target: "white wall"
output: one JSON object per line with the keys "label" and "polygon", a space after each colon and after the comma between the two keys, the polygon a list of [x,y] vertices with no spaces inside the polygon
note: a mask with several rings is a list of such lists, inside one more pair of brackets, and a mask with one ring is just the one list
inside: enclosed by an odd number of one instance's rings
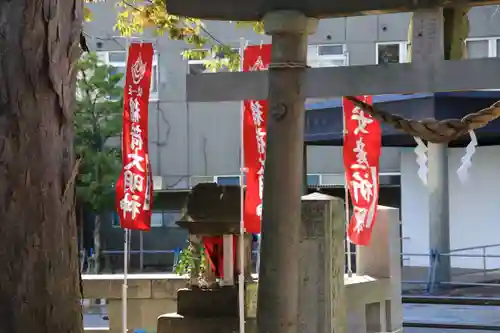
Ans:
{"label": "white wall", "polygon": [[[450,234],[451,250],[456,249],[494,244],[500,244],[500,220],[498,216],[500,212],[500,145],[490,147],[479,147],[473,157],[473,163],[469,171],[469,179],[464,185],[459,181],[456,171],[460,165],[460,160],[465,152],[464,148],[449,149],[450,217]],[[403,253],[416,253],[427,254],[429,250],[429,232],[427,191],[417,174],[416,154],[411,149],[401,151],[401,185],[403,244]],[[484,269],[483,258],[452,257],[452,267]],[[412,266],[428,266],[429,258],[412,256],[405,260],[405,265]],[[500,258],[486,258],[486,269],[500,268]],[[500,246],[486,249],[486,254],[500,255]],[[482,249],[463,251],[456,254],[477,254],[482,255]]]}

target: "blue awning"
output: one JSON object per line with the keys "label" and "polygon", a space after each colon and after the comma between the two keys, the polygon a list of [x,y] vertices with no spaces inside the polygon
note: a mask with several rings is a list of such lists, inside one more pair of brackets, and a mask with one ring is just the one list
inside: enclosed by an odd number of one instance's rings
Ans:
{"label": "blue awning", "polygon": [[[500,91],[496,90],[474,91],[437,93],[401,94],[380,95],[374,97],[374,104],[381,104],[380,107],[389,112],[406,118],[421,119],[430,118],[439,119],[460,118],[468,114],[489,106],[500,98]],[[342,105],[341,97],[318,102],[306,104],[306,115],[305,142],[310,145],[333,145],[338,146],[342,145],[343,132]],[[386,124],[382,124],[383,146],[415,146],[414,138]],[[500,121],[495,121],[476,131],[481,145],[500,144]],[[469,138],[465,137],[452,144],[461,146],[468,143]]]}

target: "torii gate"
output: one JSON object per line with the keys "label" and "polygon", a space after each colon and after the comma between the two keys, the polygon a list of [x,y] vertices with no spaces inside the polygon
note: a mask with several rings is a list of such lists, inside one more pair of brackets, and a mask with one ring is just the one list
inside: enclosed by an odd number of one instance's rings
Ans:
{"label": "torii gate", "polygon": [[[259,292],[258,318],[260,332],[285,333],[296,332],[298,293],[298,263],[295,259],[299,250],[298,238],[301,215],[300,206],[304,168],[303,160],[304,114],[305,99],[344,96],[391,94],[487,89],[500,86],[500,59],[484,59],[453,61],[445,61],[445,43],[449,44],[453,34],[444,33],[443,7],[458,7],[497,4],[499,0],[353,0],[347,1],[311,0],[168,0],[167,5],[169,14],[206,19],[236,21],[263,21],[266,34],[272,35],[272,57],[268,72],[222,73],[187,76],[187,102],[239,101],[247,99],[269,99],[268,135],[262,230],[263,234]],[[315,32],[319,18],[414,11],[412,33],[412,63],[363,66],[307,69],[307,35]],[[390,122],[409,133],[429,140],[430,234],[430,248],[440,253],[449,252],[449,224],[447,142],[500,115],[500,109],[494,107],[464,121],[426,122],[417,124],[378,113],[368,106],[356,101],[361,106],[378,118]],[[449,259],[442,258],[437,273],[437,281],[450,281]],[[454,25],[449,19],[446,25]]]}

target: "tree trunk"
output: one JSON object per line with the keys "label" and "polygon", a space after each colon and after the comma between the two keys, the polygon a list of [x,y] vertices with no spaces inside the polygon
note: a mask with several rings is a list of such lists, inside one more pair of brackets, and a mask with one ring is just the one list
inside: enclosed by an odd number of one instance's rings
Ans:
{"label": "tree trunk", "polygon": [[101,225],[101,217],[99,213],[95,213],[94,220],[94,228],[93,237],[94,241],[93,268],[93,273],[98,274],[100,273],[101,267],[101,239],[100,235]]}
{"label": "tree trunk", "polygon": [[78,333],[83,332],[79,285],[75,214],[74,179],[76,175],[74,166],[72,110],[74,101],[75,81],[75,63],[80,53],[78,42],[81,30],[82,14],[82,2],[78,0],[18,0],[14,1],[0,1],[0,249],[0,333]]}

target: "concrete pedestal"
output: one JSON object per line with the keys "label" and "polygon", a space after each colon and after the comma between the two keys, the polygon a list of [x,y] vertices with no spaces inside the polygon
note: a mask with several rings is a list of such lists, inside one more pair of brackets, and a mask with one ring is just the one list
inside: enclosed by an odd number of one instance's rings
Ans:
{"label": "concrete pedestal", "polygon": [[349,319],[349,333],[402,332],[402,326],[401,273],[400,252],[401,254],[399,219],[399,211],[395,208],[378,206],[377,217],[372,233],[371,246],[357,248],[357,274],[350,279],[346,279],[346,286],[353,291],[347,296]]}

